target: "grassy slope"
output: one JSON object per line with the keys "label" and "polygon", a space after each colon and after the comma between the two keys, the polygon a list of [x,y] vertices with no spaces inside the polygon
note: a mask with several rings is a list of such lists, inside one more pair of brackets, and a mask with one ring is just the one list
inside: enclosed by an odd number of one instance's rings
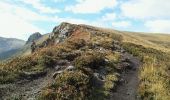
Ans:
{"label": "grassy slope", "polygon": [[122,32],[122,33],[124,37],[124,41],[126,42],[130,42],[135,44],[142,45],[146,47],[149,47],[160,50],[167,51],[169,52],[170,50],[170,35],[168,34],[156,34],[146,33],[142,33],[126,32]]}
{"label": "grassy slope", "polygon": [[161,34],[145,33],[141,33],[120,31],[108,29],[105,29],[99,28],[103,31],[108,32],[121,34],[123,37],[123,44],[125,49],[130,53],[140,58],[143,63],[141,66],[140,72],[139,75],[140,82],[138,90],[139,90],[139,97],[143,100],[170,100],[170,89],[169,91],[170,85],[170,75],[169,77],[170,71],[170,62],[169,64],[170,58],[170,35],[168,34]]}
{"label": "grassy slope", "polygon": [[140,58],[143,63],[141,66],[140,72],[139,75],[140,82],[139,87],[139,97],[143,100],[170,100],[170,89],[169,91],[170,85],[170,75],[169,77],[170,71],[170,62],[169,64],[170,58],[170,35],[168,34],[163,34],[143,33],[129,32],[113,30],[110,29],[96,28],[104,32],[107,32],[121,34],[123,37],[123,42],[124,47],[127,51]]}
{"label": "grassy slope", "polygon": [[159,34],[155,33],[150,33],[134,32],[120,31],[111,29],[101,28],[96,28],[95,26],[95,28],[105,32],[107,32],[121,34],[123,37],[123,42],[128,42],[133,43],[138,45],[142,45],[146,47],[150,47],[155,49],[160,50],[167,52],[170,52],[170,34],[166,34],[162,33]]}
{"label": "grassy slope", "polygon": [[[132,44],[128,45],[126,49],[133,54],[135,54],[140,57],[144,59],[141,60],[145,63],[144,64],[141,70],[141,74],[139,75],[141,80],[140,88],[140,95],[146,99],[151,99],[155,100],[157,98],[161,100],[168,100],[168,96],[169,92],[168,88],[170,84],[165,82],[169,81],[167,78],[167,69],[168,63],[166,62],[168,60],[167,58],[166,61],[161,61],[165,58],[164,54],[160,51],[150,49],[146,48],[145,47],[149,47],[160,50],[165,51],[170,51],[169,46],[170,39],[170,35],[166,35],[162,34],[161,35],[155,34],[145,34],[141,33],[125,32],[113,30],[99,28],[95,28],[107,33],[113,33],[122,34],[124,39],[123,38],[124,42],[130,42],[139,45],[143,45],[144,47],[138,46]],[[29,56],[24,59],[25,58],[20,58],[16,59],[16,61],[20,61],[20,59],[24,61],[24,60],[29,61],[27,65],[29,66],[23,66],[21,63],[21,66],[17,68],[19,68],[19,70],[25,70],[30,71],[35,70],[34,67],[29,67],[31,63],[30,62],[30,58],[32,62],[35,62],[35,67],[37,72],[44,70],[44,68],[43,66],[42,68],[42,63],[44,67],[44,62],[46,66],[46,62],[43,61],[46,61],[48,57],[48,59],[48,60],[53,62],[53,60],[58,59],[58,55],[57,58],[55,52],[56,53],[60,47],[57,47],[52,54],[54,53],[55,55],[49,55],[46,57],[47,55],[43,56],[40,51],[37,55],[40,55],[40,57],[38,56],[39,57],[34,56],[34,58],[30,57]],[[97,36],[92,38],[93,42],[98,42],[103,40],[103,36],[101,39],[101,36]],[[15,72],[17,73],[12,73],[10,74],[14,76],[17,75],[16,78],[21,73],[17,71]],[[150,59],[155,61],[150,61],[153,63],[146,62],[145,59]],[[150,55],[152,55],[149,57],[156,56],[153,60],[153,58],[147,58],[148,53]],[[54,91],[50,92],[45,96],[51,96],[51,92],[52,94],[53,92]],[[160,84],[161,83],[165,83],[164,86],[162,88]],[[156,63],[155,60],[162,64],[162,63],[164,64],[160,66],[160,64]],[[45,51],[50,51],[51,49],[50,48],[46,50]],[[62,77],[65,79],[65,73]],[[10,65],[11,63],[13,66],[13,62],[12,62],[8,64]],[[71,44],[70,46],[69,44],[69,48],[66,49],[70,49]],[[4,69],[6,70],[10,70],[11,66],[9,69]],[[8,77],[12,78],[10,76],[6,76],[8,79]],[[6,75],[6,72],[4,72],[4,75]],[[80,74],[78,71],[76,74]],[[57,90],[59,88],[57,88],[53,90]],[[48,36],[49,35],[46,35],[46,39]],[[81,78],[80,76],[80,81],[82,81]],[[60,80],[63,81],[68,81],[66,80]],[[168,56],[169,55],[165,53],[165,55],[167,55]],[[159,57],[159,54],[163,54],[161,55]],[[76,32],[75,34],[78,33],[80,32]],[[72,73],[68,74],[71,75],[72,75]],[[84,74],[81,76],[84,77]],[[41,41],[43,41],[44,37]],[[15,61],[14,59],[14,63],[16,63]],[[22,62],[18,62],[19,64]],[[162,98],[160,97],[164,97],[164,99]],[[147,85],[147,87],[144,86]],[[100,41],[95,41],[98,40]],[[107,44],[106,47],[108,46]],[[68,46],[64,47],[65,48]],[[49,64],[48,62],[47,65]]]}
{"label": "grassy slope", "polygon": [[169,91],[170,85],[170,75],[169,77],[170,69],[169,71],[170,62],[169,64],[170,58],[170,54],[168,53],[166,53],[170,51],[170,45],[169,47],[170,41],[170,35],[164,34],[145,34],[137,33],[123,32],[124,40],[125,43],[124,46],[126,50],[136,56],[140,57],[143,64],[140,70],[139,77],[140,81],[139,88],[139,96],[140,96],[142,100],[169,100],[170,98],[170,89]]}

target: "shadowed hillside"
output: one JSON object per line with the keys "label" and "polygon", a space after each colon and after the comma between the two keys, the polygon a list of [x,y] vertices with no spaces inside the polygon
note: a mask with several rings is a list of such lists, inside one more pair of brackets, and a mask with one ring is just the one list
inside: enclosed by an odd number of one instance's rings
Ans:
{"label": "shadowed hillside", "polygon": [[25,42],[25,41],[17,39],[11,38],[4,38],[0,37],[0,60],[3,59],[11,57],[21,48],[24,46]]}

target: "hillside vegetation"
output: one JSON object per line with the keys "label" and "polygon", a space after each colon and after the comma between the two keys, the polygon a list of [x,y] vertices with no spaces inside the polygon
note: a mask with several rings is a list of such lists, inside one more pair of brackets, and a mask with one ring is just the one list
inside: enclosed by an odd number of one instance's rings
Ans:
{"label": "hillside vegetation", "polygon": [[96,28],[102,31],[108,32],[115,33],[119,34],[123,36],[123,40],[124,42],[128,42],[133,43],[139,45],[143,45],[143,46],[152,48],[163,51],[168,52],[170,52],[170,45],[169,47],[170,41],[169,43],[170,39],[170,35],[168,34],[154,33],[150,33],[134,32],[121,31],[110,29],[100,28]]}
{"label": "hillside vegetation", "polygon": [[146,48],[141,45],[138,45],[130,43],[126,43],[122,45],[125,47],[124,48],[129,52],[136,56],[140,57],[143,64],[140,70],[139,77],[140,81],[139,88],[139,95],[142,100],[169,100],[170,98],[170,75],[169,77],[170,71],[170,62],[169,64],[170,58],[170,54],[154,49],[150,48]]}
{"label": "hillside vegetation", "polygon": [[[96,99],[96,100],[109,98],[110,92],[115,88],[118,81],[120,73],[122,69],[126,69],[126,66],[118,67],[121,62],[121,53],[118,51],[122,49],[119,46],[121,42],[121,36],[117,34],[103,33],[99,31],[91,29],[90,28],[91,32],[86,30],[80,26],[74,25],[74,30],[67,39],[55,45],[54,44],[54,38],[52,38],[46,42],[49,45],[40,49],[28,56],[18,57],[11,60],[5,62],[1,64],[0,70],[1,72],[0,76],[0,80],[1,84],[13,83],[14,82],[21,81],[24,79],[30,80],[40,77],[47,74],[51,70],[56,70],[53,76],[54,77],[54,81],[43,89],[41,93],[37,98],[44,100],[65,99]],[[56,32],[54,36],[58,39],[60,34],[59,32]],[[22,94],[13,98],[25,98]],[[66,70],[69,66],[73,66],[72,71]],[[63,25],[71,25],[66,23],[64,23],[59,26],[61,29]],[[44,45],[40,45],[41,47]]]}
{"label": "hillside vegetation", "polygon": [[146,47],[152,48],[163,51],[168,52],[170,51],[170,35],[168,34],[161,34],[145,33],[140,33],[126,32],[122,32],[122,33],[124,37],[124,41],[126,42],[130,42],[135,44],[142,45]]}
{"label": "hillside vegetation", "polygon": [[[133,98],[137,98],[144,100],[169,100],[170,90],[170,62],[170,54],[168,53],[169,47],[169,39],[165,40],[166,36],[162,35],[149,35],[133,33],[124,32],[113,30],[100,28],[84,25],[78,25],[66,23],[62,23],[61,25],[55,27],[52,32],[36,41],[36,50],[31,54],[23,56],[17,57],[13,59],[6,61],[0,64],[0,93],[2,99],[28,99],[33,98],[43,100],[83,100],[111,100],[115,98],[110,98],[112,93],[116,91],[117,87],[122,84],[126,84],[126,80],[122,80],[122,75],[127,75],[129,70],[137,71],[139,69],[134,69],[131,62],[129,57],[124,55],[127,53],[137,57],[142,61],[141,65],[138,77],[139,77],[139,81],[138,96]],[[42,85],[41,89],[36,87],[39,91],[30,96],[26,94],[24,90],[20,90],[20,88],[15,88],[18,93],[14,94],[9,88],[9,91],[5,89],[1,86],[11,84],[14,86],[22,84],[27,84],[23,82],[27,80],[31,81],[41,79],[50,79],[50,83],[49,81],[48,84]]]}

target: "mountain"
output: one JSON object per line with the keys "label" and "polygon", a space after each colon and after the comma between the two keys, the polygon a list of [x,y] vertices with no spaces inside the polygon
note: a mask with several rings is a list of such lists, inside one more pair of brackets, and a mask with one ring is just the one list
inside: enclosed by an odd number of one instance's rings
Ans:
{"label": "mountain", "polygon": [[33,33],[28,39],[26,43],[27,44],[32,43],[32,42],[37,40],[43,36],[38,32],[35,33]]}
{"label": "mountain", "polygon": [[31,54],[31,45],[33,41],[37,44],[35,45],[40,45],[41,44],[46,40],[49,38],[49,33],[43,35],[38,32],[36,32],[31,35],[30,36],[23,47],[21,48],[19,52],[18,51],[16,55],[19,56],[23,56]]}
{"label": "mountain", "polygon": [[[155,34],[143,33],[128,32],[85,25],[79,25],[64,22],[54,28],[51,33],[46,34],[35,40],[35,51],[32,53],[26,51],[29,49],[22,50],[27,54],[9,60],[5,62],[0,63],[0,99],[21,99],[26,100],[30,99],[49,100],[78,100],[76,99],[85,100],[139,100],[169,100],[169,83],[170,79],[169,74],[170,70],[169,35],[160,34],[160,35]],[[31,49],[29,44],[27,48]]]}
{"label": "mountain", "polygon": [[24,46],[25,42],[25,41],[13,38],[6,38],[0,37],[0,59],[8,58],[14,54],[21,48]]}

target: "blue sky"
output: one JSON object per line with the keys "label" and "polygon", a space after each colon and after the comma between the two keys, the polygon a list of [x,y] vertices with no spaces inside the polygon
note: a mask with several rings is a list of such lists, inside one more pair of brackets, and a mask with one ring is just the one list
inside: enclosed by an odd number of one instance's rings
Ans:
{"label": "blue sky", "polygon": [[110,28],[120,30],[130,31],[145,32],[168,33],[170,33],[170,0],[0,0],[0,36],[5,37],[9,37],[22,39],[26,40],[29,36],[31,34],[38,31],[44,34],[45,33],[51,32],[54,26],[58,25],[62,22],[68,22],[78,24],[87,24],[102,27]]}

